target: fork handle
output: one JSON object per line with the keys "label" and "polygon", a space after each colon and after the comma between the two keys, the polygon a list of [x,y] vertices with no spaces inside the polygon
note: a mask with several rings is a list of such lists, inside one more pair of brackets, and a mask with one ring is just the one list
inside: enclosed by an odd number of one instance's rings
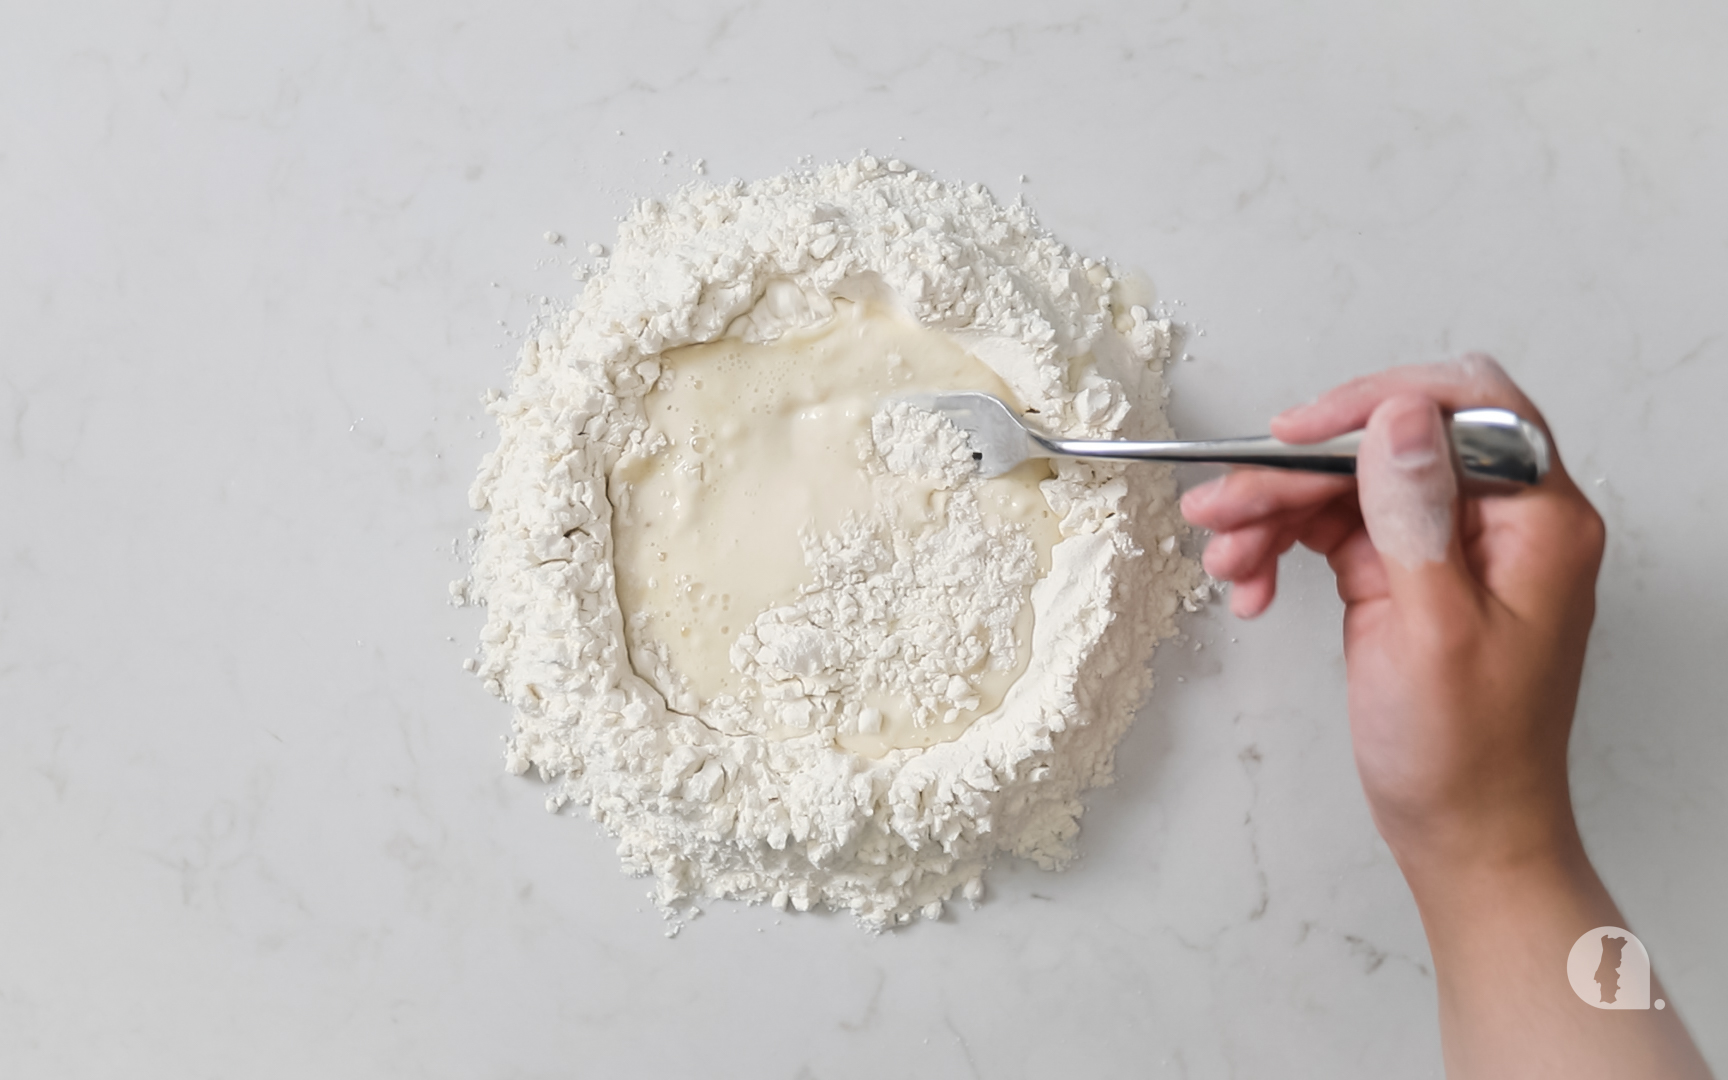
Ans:
{"label": "fork handle", "polygon": [[[1066,457],[1238,464],[1338,474],[1354,474],[1362,432],[1356,431],[1320,443],[1288,444],[1269,436],[1213,440],[1145,442],[1141,441],[1053,439],[1032,432],[1032,439],[1050,455]],[[1528,485],[1538,483],[1550,468],[1550,444],[1540,428],[1511,412],[1499,409],[1472,409],[1456,413],[1449,420],[1450,437],[1461,472],[1468,479],[1487,486]]]}

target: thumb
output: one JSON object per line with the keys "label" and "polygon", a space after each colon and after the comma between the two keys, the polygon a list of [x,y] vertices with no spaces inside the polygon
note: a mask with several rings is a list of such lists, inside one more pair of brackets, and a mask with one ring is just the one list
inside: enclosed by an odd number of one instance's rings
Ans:
{"label": "thumb", "polygon": [[1457,525],[1458,487],[1447,429],[1434,402],[1423,395],[1403,394],[1385,399],[1372,413],[1360,445],[1357,468],[1359,501],[1366,530],[1383,563],[1390,592],[1397,608],[1414,611],[1461,600],[1473,594],[1473,580],[1463,560]]}

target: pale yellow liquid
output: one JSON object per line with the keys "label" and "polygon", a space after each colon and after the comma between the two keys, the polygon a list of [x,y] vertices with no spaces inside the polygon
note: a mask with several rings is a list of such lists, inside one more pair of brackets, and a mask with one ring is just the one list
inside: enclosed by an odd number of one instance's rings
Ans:
{"label": "pale yellow liquid", "polygon": [[[732,643],[759,613],[793,600],[811,579],[802,554],[799,531],[832,532],[852,513],[869,518],[883,494],[863,467],[871,454],[869,420],[884,400],[900,393],[961,389],[983,390],[1013,402],[1012,393],[991,370],[951,339],[876,305],[839,302],[832,320],[765,344],[729,340],[669,350],[659,359],[668,376],[644,401],[651,430],[667,442],[656,452],[623,458],[611,473],[617,593],[626,621],[647,620],[628,635],[638,671],[648,670],[638,650],[646,641],[661,645],[683,686],[657,686],[675,708],[745,694],[745,681],[729,660]],[[925,746],[957,737],[974,718],[995,708],[1029,660],[1032,620],[1030,601],[1022,597],[1014,667],[984,672],[979,681],[979,705],[944,722],[918,727],[909,701],[866,701],[883,714],[879,733],[841,735],[842,746],[874,757],[896,747]],[[1044,573],[1058,535],[1056,520],[1036,484],[1050,473],[1041,460],[980,484],[979,499],[987,514],[1028,529]],[[885,508],[899,527],[915,529],[939,511],[944,492],[901,485],[888,490],[898,504]]]}

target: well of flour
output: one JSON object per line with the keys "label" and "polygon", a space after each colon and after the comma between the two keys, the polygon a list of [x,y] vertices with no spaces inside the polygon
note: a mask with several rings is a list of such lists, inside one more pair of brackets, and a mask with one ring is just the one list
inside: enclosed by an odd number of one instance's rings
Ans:
{"label": "well of flour", "polygon": [[786,738],[830,728],[843,748],[872,756],[956,738],[975,717],[995,709],[1028,661],[1033,619],[1029,593],[1059,537],[1056,520],[1037,484],[1051,473],[1041,460],[989,481],[978,480],[962,435],[936,416],[891,403],[896,393],[975,387],[1009,394],[995,374],[947,335],[922,328],[882,306],[839,299],[829,319],[765,344],[730,340],[669,350],[645,403],[648,436],[613,466],[609,483],[616,585],[634,668],[676,709],[721,732]]}
{"label": "well of flour", "polygon": [[479,674],[516,709],[508,765],[556,781],[551,808],[580,803],[617,838],[626,869],[654,875],[657,901],[674,913],[707,895],[849,909],[872,928],[937,914],[955,893],[978,899],[985,864],[1000,851],[1056,867],[1071,856],[1084,790],[1109,779],[1112,751],[1148,687],[1150,650],[1204,594],[1199,568],[1179,553],[1172,481],[1161,467],[1035,461],[1000,479],[980,480],[958,430],[894,397],[909,390],[984,389],[1033,411],[1042,425],[1073,437],[1164,436],[1162,373],[1171,327],[1125,299],[1110,267],[1069,253],[1019,207],[865,157],[750,184],[697,185],[632,208],[611,257],[524,349],[511,389],[490,404],[502,432],[471,493],[488,517],[471,573],[453,592],[488,607]]}

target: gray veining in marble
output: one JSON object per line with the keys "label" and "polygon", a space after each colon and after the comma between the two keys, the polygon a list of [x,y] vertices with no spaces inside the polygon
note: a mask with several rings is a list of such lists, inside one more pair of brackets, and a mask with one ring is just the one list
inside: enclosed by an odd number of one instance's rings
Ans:
{"label": "gray veining in marble", "polygon": [[0,1072],[15,1077],[875,1077],[1438,1076],[1434,980],[1416,911],[1359,795],[1345,734],[1337,601],[1318,561],[1295,558],[1278,608],[1253,625],[1210,610],[1159,661],[1160,685],[1119,755],[1120,782],[1090,799],[1082,861],[1064,875],[1000,866],[983,907],[875,938],[836,918],[717,904],[674,941],[589,821],[544,813],[538,787],[501,769],[505,711],[461,671],[479,616],[446,605],[473,467],[491,435],[476,395],[500,383],[539,297],[571,293],[567,263],[610,232],[631,197],[707,175],[754,177],[868,148],[1029,201],[1075,248],[1145,270],[1192,329],[1174,408],[1185,435],[1240,434],[1348,374],[1478,347],[1495,351],[1541,403],[1613,532],[1574,752],[1580,817],[1591,850],[1717,1070],[1728,1071],[1728,857],[1728,596],[1719,573],[1728,461],[1711,436],[1728,393],[1728,15],[1708,3],[1315,3],[904,4],[360,5],[12,4],[0,20]]}

